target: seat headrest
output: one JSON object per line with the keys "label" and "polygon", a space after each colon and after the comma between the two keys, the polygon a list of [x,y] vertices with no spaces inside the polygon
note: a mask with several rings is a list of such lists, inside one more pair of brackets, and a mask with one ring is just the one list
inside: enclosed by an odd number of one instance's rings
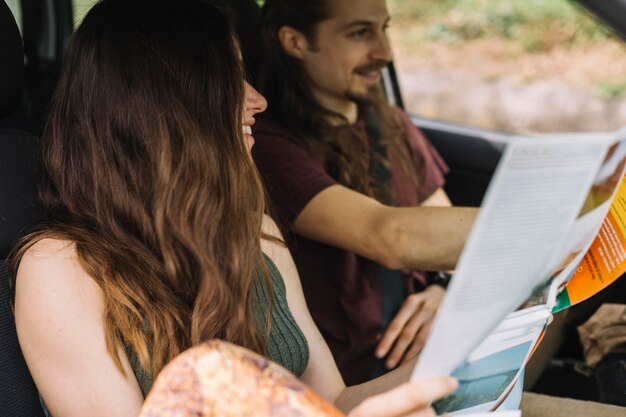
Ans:
{"label": "seat headrest", "polygon": [[41,208],[37,193],[35,169],[39,152],[40,142],[38,138],[29,134],[16,131],[0,131],[0,256],[0,260],[7,257],[11,247],[16,240],[29,232],[40,222]]}
{"label": "seat headrest", "polygon": [[19,30],[12,13],[4,0],[0,0],[0,62],[3,62],[0,66],[0,118],[4,117],[12,113],[19,105],[22,94],[24,83],[24,59],[22,39]]}
{"label": "seat headrest", "polygon": [[243,58],[250,81],[254,84],[253,78],[258,70],[259,55],[261,46],[260,37],[260,31],[261,9],[255,0],[231,0],[230,5],[234,10],[236,17],[236,30],[240,41],[240,45]]}

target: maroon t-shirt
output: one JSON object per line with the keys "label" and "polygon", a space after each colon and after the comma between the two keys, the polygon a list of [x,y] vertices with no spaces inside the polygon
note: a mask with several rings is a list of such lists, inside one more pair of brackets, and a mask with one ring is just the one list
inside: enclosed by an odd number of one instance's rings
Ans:
{"label": "maroon t-shirt", "polygon": [[[382,323],[382,289],[379,264],[346,250],[294,235],[289,241],[290,250],[298,268],[307,304],[314,319],[330,348],[345,381],[350,386],[370,379],[375,350]],[[290,226],[313,197],[326,188],[337,183],[326,171],[322,163],[311,153],[306,145],[280,126],[262,118],[255,126],[254,135],[256,141],[252,153],[272,201],[272,213],[279,223]],[[398,110],[406,128],[413,166],[417,168],[420,188],[416,191],[407,177],[400,172],[393,150],[389,152],[390,179],[395,206],[416,206],[443,185],[447,167],[439,155],[421,132],[413,126],[407,115]],[[361,119],[353,127],[355,140],[361,141],[362,154],[353,156],[369,161],[370,155],[365,124]],[[414,275],[408,272],[405,276],[409,281]]]}

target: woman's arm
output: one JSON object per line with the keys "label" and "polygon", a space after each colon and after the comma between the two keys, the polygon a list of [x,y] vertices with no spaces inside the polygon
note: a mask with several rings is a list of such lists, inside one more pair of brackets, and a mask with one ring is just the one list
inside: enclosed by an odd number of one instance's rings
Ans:
{"label": "woman's arm", "polygon": [[[286,289],[288,306],[298,325],[304,334],[309,345],[309,362],[301,379],[323,398],[332,403],[345,388],[345,384],[335,363],[331,352],[314,322],[306,305],[298,273],[295,264],[287,247],[277,242],[263,239],[261,244],[263,252],[274,262],[281,274],[285,283]],[[265,234],[283,239],[276,225],[269,217],[265,216],[263,225]]]}
{"label": "woman's arm", "polygon": [[[414,362],[412,361],[387,374],[372,381],[355,386],[347,388],[340,374],[329,349],[311,317],[306,304],[296,267],[287,247],[276,242],[267,240],[262,240],[262,249],[272,260],[280,271],[285,283],[289,308],[299,326],[305,335],[309,344],[310,357],[308,365],[301,379],[329,402],[333,403],[340,409],[347,412],[371,396],[385,392],[408,381]],[[264,224],[264,232],[272,236],[282,239],[277,227],[270,218],[266,216]],[[407,388],[397,388],[393,392],[416,391],[415,384],[409,384]],[[378,406],[386,398],[395,398],[391,392],[379,397]],[[425,384],[418,384],[423,389]],[[391,413],[379,415],[396,415]],[[421,403],[420,407],[428,407]],[[359,414],[364,411],[362,406]]]}
{"label": "woman's arm", "polygon": [[455,379],[447,377],[439,377],[416,383],[406,383],[392,389],[384,393],[368,398],[356,407],[349,413],[348,417],[388,417],[413,416],[415,417],[434,416],[435,412],[430,409],[430,414],[428,411],[431,403],[441,398],[454,392],[458,386],[458,382]]}
{"label": "woman's arm", "polygon": [[103,321],[104,307],[102,294],[97,284],[80,266],[71,243],[45,238],[27,251],[22,260],[17,274],[15,308],[16,324],[20,344],[30,371],[40,393],[52,415],[65,417],[84,416],[120,417],[137,416],[143,400],[140,389],[124,352],[119,352],[125,375],[116,366],[106,348]]}

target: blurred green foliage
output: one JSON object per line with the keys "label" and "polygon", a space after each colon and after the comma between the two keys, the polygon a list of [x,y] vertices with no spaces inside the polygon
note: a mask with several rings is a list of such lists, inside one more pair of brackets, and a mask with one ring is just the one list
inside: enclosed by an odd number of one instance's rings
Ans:
{"label": "blurred green foliage", "polygon": [[618,82],[604,82],[597,85],[594,90],[594,94],[598,97],[602,99],[608,99],[616,97],[621,97],[626,95],[626,81],[622,81]]}
{"label": "blurred green foliage", "polygon": [[73,0],[72,3],[73,9],[74,27],[77,27],[80,23],[85,15],[89,10],[98,0]]}
{"label": "blurred green foliage", "polygon": [[610,30],[590,17],[582,8],[570,0],[387,0],[391,12],[395,20],[410,20],[417,23],[408,35],[413,41],[422,39],[440,41],[453,44],[475,39],[494,37],[521,41],[525,51],[536,52],[550,49],[553,45],[565,42],[575,43],[579,41],[597,41],[612,36]]}

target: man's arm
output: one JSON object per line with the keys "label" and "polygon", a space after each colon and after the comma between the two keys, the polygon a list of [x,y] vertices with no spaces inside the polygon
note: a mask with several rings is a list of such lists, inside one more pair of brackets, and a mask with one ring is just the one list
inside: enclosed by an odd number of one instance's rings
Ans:
{"label": "man's arm", "polygon": [[305,207],[297,217],[293,225],[295,232],[303,236],[352,251],[360,255],[374,260],[391,269],[411,268],[429,270],[450,270],[454,268],[477,213],[476,208],[444,207],[403,207],[399,208],[383,205],[374,199],[340,185],[333,185],[318,193]]}

